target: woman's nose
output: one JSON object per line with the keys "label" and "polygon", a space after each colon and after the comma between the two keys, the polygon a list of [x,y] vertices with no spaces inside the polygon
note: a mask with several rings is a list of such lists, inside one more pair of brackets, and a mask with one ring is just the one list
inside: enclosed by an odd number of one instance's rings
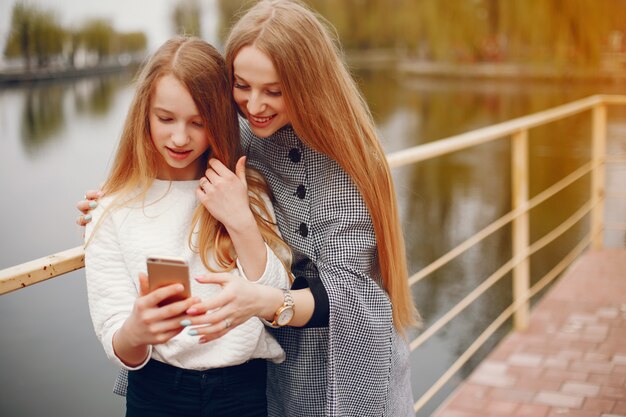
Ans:
{"label": "woman's nose", "polygon": [[249,97],[247,104],[247,109],[250,114],[255,115],[260,115],[265,109],[265,105],[260,95],[255,93],[251,93]]}

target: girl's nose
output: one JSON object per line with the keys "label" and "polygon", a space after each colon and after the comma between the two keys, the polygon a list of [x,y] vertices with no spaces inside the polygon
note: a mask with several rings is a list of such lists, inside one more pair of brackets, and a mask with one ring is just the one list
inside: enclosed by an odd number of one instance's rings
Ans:
{"label": "girl's nose", "polygon": [[182,125],[181,127],[177,127],[175,131],[172,134],[172,140],[174,145],[178,147],[183,147],[189,143],[189,137],[186,130]]}

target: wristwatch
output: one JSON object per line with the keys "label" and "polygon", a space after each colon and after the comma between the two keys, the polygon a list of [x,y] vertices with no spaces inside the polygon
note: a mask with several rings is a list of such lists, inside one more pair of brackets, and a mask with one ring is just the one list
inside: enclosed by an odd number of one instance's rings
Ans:
{"label": "wristwatch", "polygon": [[294,310],[295,304],[290,291],[287,289],[282,289],[284,299],[281,307],[279,307],[275,313],[273,321],[271,322],[262,318],[261,317],[261,321],[266,325],[273,328],[277,328],[282,327],[290,323],[294,315]]}

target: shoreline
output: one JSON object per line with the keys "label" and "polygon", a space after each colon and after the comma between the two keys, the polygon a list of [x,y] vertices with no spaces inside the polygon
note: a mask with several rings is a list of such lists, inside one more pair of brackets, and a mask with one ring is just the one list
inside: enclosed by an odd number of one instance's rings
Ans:
{"label": "shoreline", "polygon": [[[554,65],[524,65],[500,62],[496,63],[458,63],[436,62],[405,58],[392,51],[372,51],[368,52],[346,52],[346,61],[352,69],[376,69],[393,67],[399,73],[407,77],[476,80],[485,80],[549,82],[598,82],[605,83],[626,82],[626,62],[619,69],[616,64],[614,69],[597,69],[566,67],[558,67]],[[0,71],[0,87],[78,78],[123,72],[136,69],[141,62],[132,62],[125,64],[113,64],[75,68],[51,69],[37,69],[29,72],[19,71]]]}
{"label": "shoreline", "polygon": [[139,63],[129,63],[127,64],[114,64],[94,66],[79,68],[49,69],[39,69],[27,72],[21,71],[8,71],[4,72],[0,71],[0,87],[31,84],[34,83],[61,80],[74,79],[93,76],[117,73],[131,70],[135,71]]}
{"label": "shoreline", "polygon": [[466,79],[471,80],[533,81],[568,82],[626,82],[626,62],[614,62],[613,68],[586,68],[570,66],[520,64],[503,62],[497,62],[457,63],[428,61],[406,57],[402,54],[386,50],[374,50],[369,52],[346,52],[345,57],[350,67],[357,69],[374,69],[388,67],[394,67],[399,73],[410,77]]}
{"label": "shoreline", "polygon": [[525,81],[582,82],[622,82],[626,80],[626,69],[617,69],[611,70],[550,66],[546,65],[522,65],[506,63],[477,63],[469,64],[437,63],[409,60],[398,60],[397,65],[398,71],[409,76],[421,76],[449,78],[483,79]]}

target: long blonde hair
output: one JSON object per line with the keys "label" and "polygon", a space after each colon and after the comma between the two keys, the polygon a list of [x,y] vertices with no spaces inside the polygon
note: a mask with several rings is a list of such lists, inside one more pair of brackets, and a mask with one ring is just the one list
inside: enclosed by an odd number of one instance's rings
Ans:
{"label": "long blonde hair", "polygon": [[394,324],[400,331],[416,322],[417,314],[409,289],[405,249],[400,224],[394,187],[389,167],[375,130],[373,119],[362,96],[345,66],[336,39],[321,22],[322,18],[301,4],[293,1],[272,0],[258,2],[234,25],[226,43],[226,60],[231,82],[234,82],[233,63],[236,56],[243,47],[252,45],[267,55],[273,63],[278,75],[290,122],[296,133],[307,145],[335,160],[353,180],[362,196],[371,216],[376,237],[383,286],[392,302]]}
{"label": "long blonde hair", "polygon": [[[205,165],[209,157],[216,158],[233,171],[241,152],[238,119],[231,93],[224,59],[214,47],[199,38],[178,36],[165,42],[146,63],[138,77],[136,91],[128,113],[110,174],[103,187],[105,194],[117,194],[109,210],[119,205],[142,200],[157,176],[159,155],[151,139],[149,120],[150,104],[157,80],[166,75],[173,76],[186,87],[192,97],[207,130],[210,146],[203,158]],[[208,261],[208,255],[212,249],[218,266],[223,270],[232,270],[236,264],[232,242],[224,225],[217,221],[200,203],[194,212],[189,239],[190,246],[200,254],[203,264],[210,270],[214,270]],[[275,225],[269,222],[270,214],[260,195],[267,192],[267,186],[260,176],[248,169],[247,178],[251,208],[264,238],[272,248],[288,248],[275,231]],[[193,230],[197,230],[197,240],[193,239]]]}

